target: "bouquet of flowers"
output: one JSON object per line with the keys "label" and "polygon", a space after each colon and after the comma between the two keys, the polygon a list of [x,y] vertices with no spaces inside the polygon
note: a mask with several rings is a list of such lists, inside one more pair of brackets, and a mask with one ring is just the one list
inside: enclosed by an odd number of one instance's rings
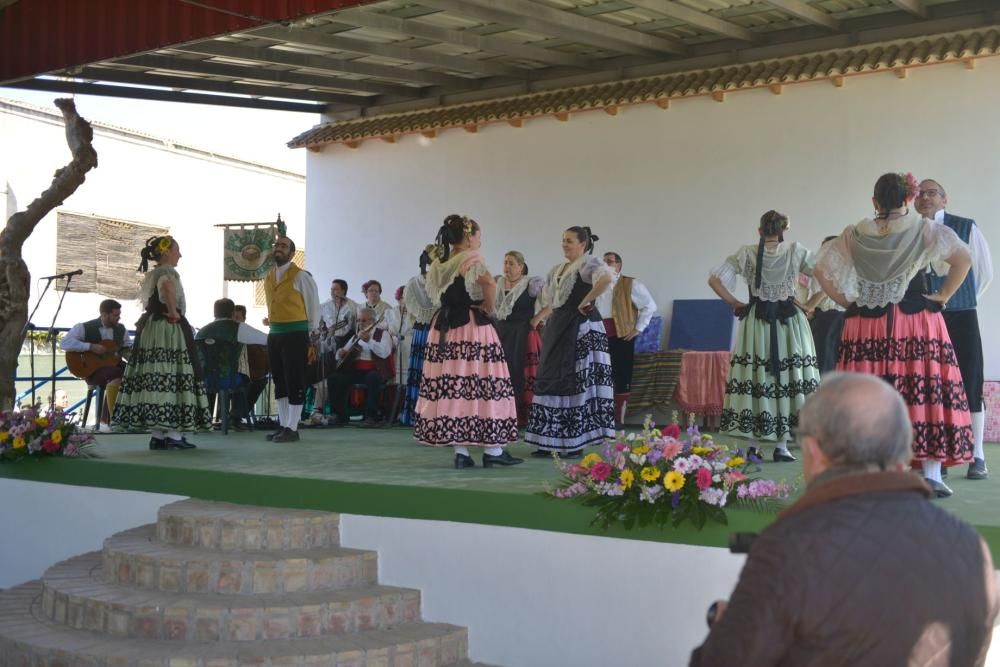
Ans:
{"label": "bouquet of flowers", "polygon": [[637,524],[644,527],[654,522],[662,528],[668,521],[675,527],[688,520],[701,529],[709,519],[726,525],[725,506],[733,502],[760,509],[772,508],[790,495],[792,489],[787,483],[764,479],[752,479],[748,474],[761,460],[716,444],[710,435],[702,435],[694,424],[687,428],[687,439],[681,439],[681,428],[675,421],[660,431],[647,416],[642,433],[621,434],[617,441],[606,444],[602,452],[587,454],[580,463],[568,463],[557,458],[556,463],[564,475],[563,483],[550,493],[557,498],[578,498],[586,505],[598,508],[594,523],[606,528],[620,520],[628,530]]}
{"label": "bouquet of flowers", "polygon": [[55,456],[84,457],[92,456],[93,439],[92,435],[80,433],[77,424],[58,409],[42,411],[39,405],[28,408],[24,408],[10,412],[0,412],[0,461],[11,461],[29,457]]}

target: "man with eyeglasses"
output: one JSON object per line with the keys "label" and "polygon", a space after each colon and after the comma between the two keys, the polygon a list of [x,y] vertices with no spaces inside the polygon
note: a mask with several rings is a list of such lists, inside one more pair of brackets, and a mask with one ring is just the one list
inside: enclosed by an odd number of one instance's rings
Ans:
{"label": "man with eyeglasses", "polygon": [[[988,475],[983,444],[985,417],[983,399],[984,375],[982,344],[976,308],[978,303],[993,277],[993,268],[989,249],[985,239],[974,220],[957,216],[945,211],[948,201],[945,189],[936,180],[926,179],[919,184],[916,208],[925,217],[947,226],[956,232],[960,238],[968,244],[972,258],[972,267],[960,288],[947,302],[943,315],[960,368],[971,414],[974,437],[974,462],[969,465],[966,478],[974,480],[986,479]],[[929,276],[931,291],[938,291],[945,278],[935,273],[932,266]]]}

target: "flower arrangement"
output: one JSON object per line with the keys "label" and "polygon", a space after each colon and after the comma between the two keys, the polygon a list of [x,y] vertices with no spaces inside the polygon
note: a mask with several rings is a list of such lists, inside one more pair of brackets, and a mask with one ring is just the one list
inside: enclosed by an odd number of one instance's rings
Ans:
{"label": "flower arrangement", "polygon": [[37,405],[30,408],[24,408],[10,412],[0,412],[0,461],[11,461],[31,457],[53,456],[84,457],[92,456],[93,439],[92,435],[80,433],[77,424],[58,409],[44,411]]}
{"label": "flower arrangement", "polygon": [[557,498],[578,498],[586,505],[598,508],[594,523],[606,528],[621,521],[626,529],[655,523],[661,527],[669,522],[675,527],[687,520],[701,529],[709,519],[726,525],[725,506],[733,502],[760,509],[772,508],[793,491],[788,483],[764,479],[752,479],[749,475],[752,469],[759,472],[760,459],[715,443],[710,435],[703,435],[693,423],[687,428],[687,439],[681,439],[681,428],[675,421],[660,431],[647,416],[642,433],[631,433],[605,445],[602,452],[587,454],[580,463],[571,464],[556,458],[556,464],[564,475],[564,482],[550,493]]}

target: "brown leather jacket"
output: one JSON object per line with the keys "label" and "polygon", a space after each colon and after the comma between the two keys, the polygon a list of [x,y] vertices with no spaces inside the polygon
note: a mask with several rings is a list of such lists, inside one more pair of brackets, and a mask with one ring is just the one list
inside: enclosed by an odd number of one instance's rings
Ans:
{"label": "brown leather jacket", "polygon": [[691,658],[691,666],[886,667],[964,667],[984,664],[998,608],[997,585],[989,548],[973,528],[927,500],[930,491],[921,479],[909,472],[869,472],[819,478],[810,484],[806,492],[763,532],[752,547],[726,611]]}

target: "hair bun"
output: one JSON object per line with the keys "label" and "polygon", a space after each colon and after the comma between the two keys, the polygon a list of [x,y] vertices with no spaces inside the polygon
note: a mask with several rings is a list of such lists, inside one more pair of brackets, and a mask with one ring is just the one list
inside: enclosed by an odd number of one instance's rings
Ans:
{"label": "hair bun", "polygon": [[591,241],[596,243],[600,238],[598,235],[591,233],[590,236]]}

